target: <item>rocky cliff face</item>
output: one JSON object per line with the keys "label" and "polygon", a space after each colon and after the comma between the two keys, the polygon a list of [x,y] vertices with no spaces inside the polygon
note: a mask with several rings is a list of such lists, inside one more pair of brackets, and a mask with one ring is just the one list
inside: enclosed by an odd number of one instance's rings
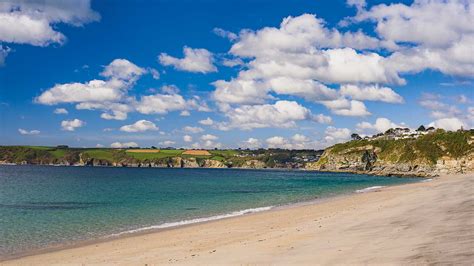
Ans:
{"label": "rocky cliff face", "polygon": [[427,136],[428,139],[398,141],[394,140],[379,141],[371,143],[362,141],[336,145],[325,150],[319,161],[306,164],[305,168],[309,170],[364,173],[379,175],[414,176],[420,176],[424,177],[435,176],[442,174],[449,174],[474,172],[474,137],[467,134],[464,139],[460,138],[452,141],[448,138],[438,138],[435,136]]}

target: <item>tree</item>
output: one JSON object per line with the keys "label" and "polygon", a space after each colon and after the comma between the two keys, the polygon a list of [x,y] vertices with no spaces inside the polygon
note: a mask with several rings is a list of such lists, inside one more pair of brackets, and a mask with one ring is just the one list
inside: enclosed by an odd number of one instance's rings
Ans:
{"label": "tree", "polygon": [[352,141],[353,140],[361,140],[362,138],[356,133],[355,133],[351,134]]}
{"label": "tree", "polygon": [[419,132],[424,131],[422,132],[426,131],[426,129],[422,124],[416,131],[421,131]]}

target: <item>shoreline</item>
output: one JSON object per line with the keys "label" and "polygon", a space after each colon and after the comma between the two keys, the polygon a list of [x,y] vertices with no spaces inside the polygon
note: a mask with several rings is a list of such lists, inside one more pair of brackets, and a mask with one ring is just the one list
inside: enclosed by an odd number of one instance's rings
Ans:
{"label": "shoreline", "polygon": [[277,209],[203,223],[193,224],[152,232],[143,232],[138,235],[128,235],[102,242],[27,256],[15,260],[7,259],[1,264],[97,263],[170,263],[191,264],[228,263],[232,264],[251,263],[310,263],[316,259],[321,263],[387,263],[416,262],[420,263],[449,262],[466,263],[474,258],[472,251],[474,244],[472,233],[474,175],[460,175],[442,176],[429,182],[420,182],[386,187],[367,193],[352,193],[348,196],[332,198],[321,203]]}
{"label": "shoreline", "polygon": [[[325,197],[315,197],[314,199],[280,205],[276,205],[259,207],[233,211],[234,212],[220,214],[213,216],[200,217],[192,219],[175,222],[167,222],[160,224],[134,229],[99,237],[95,239],[82,240],[75,242],[57,244],[43,248],[19,252],[10,255],[0,256],[0,263],[32,256],[76,248],[88,246],[131,237],[140,236],[162,232],[170,230],[177,230],[188,227],[210,223],[247,216],[255,215],[261,213],[270,212],[302,207],[311,205],[322,204],[326,202],[348,197],[362,193],[378,192],[379,190],[384,188],[402,186],[407,184],[396,184],[398,185],[380,186],[375,186],[364,188],[341,194]],[[269,168],[261,169],[252,169],[244,168],[238,170],[274,170]],[[430,181],[429,178],[425,180],[421,180],[415,183]],[[238,212],[246,212],[239,215],[231,215]],[[164,226],[168,224],[176,224],[178,225]],[[285,170],[298,170],[296,169],[282,169]],[[193,220],[203,220],[201,221],[193,222]],[[191,222],[181,224],[183,222]],[[262,209],[256,211],[256,209]]]}
{"label": "shoreline", "polygon": [[[403,172],[397,172],[385,174],[381,174],[377,172],[367,171],[336,170],[320,170],[308,168],[289,168],[277,167],[271,168],[267,167],[261,168],[233,167],[150,167],[122,166],[100,165],[91,166],[89,165],[64,165],[60,164],[56,165],[50,164],[4,164],[0,163],[0,166],[30,166],[53,167],[74,167],[107,168],[128,169],[126,168],[135,169],[139,168],[142,169],[203,169],[210,170],[208,169],[223,170],[239,170],[272,171],[297,171],[312,172],[331,173],[338,174],[342,173],[363,175],[374,176],[387,177],[410,178],[423,178],[427,179],[439,177],[439,174],[419,175],[414,174],[411,172],[401,173]],[[464,173],[458,173],[461,174],[469,174],[472,172],[466,172]],[[448,173],[447,175],[456,175],[453,173]]]}

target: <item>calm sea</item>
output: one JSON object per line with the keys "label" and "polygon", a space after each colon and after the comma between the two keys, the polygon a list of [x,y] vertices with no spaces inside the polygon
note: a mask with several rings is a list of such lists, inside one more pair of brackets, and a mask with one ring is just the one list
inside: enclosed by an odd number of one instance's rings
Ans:
{"label": "calm sea", "polygon": [[184,224],[240,215],[269,209],[273,207],[349,193],[369,187],[393,185],[419,181],[418,179],[300,171],[219,169],[188,169],[65,167],[35,166],[0,166],[0,255],[8,255],[51,246],[74,243],[78,241],[96,239],[154,228],[163,228]]}

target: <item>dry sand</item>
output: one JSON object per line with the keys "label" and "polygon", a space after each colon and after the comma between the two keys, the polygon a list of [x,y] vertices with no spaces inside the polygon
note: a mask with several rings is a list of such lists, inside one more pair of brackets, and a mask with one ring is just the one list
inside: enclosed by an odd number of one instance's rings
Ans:
{"label": "dry sand", "polygon": [[146,234],[126,237],[120,239],[41,254],[3,262],[7,264],[104,264],[200,264],[348,264],[404,264],[408,263],[429,264],[474,264],[474,175],[458,175],[441,177],[427,182],[384,188],[377,192],[371,192],[332,199],[322,203],[276,210]]}

